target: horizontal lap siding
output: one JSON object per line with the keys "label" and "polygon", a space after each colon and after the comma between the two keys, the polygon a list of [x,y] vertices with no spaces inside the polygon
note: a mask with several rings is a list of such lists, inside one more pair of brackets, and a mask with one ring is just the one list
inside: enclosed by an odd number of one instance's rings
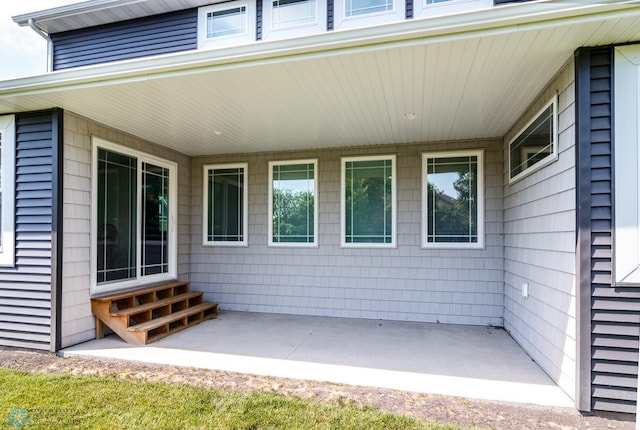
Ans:
{"label": "horizontal lap siding", "polygon": [[581,263],[588,267],[583,276],[589,276],[585,286],[590,287],[590,329],[591,409],[635,413],[638,367],[638,344],[640,329],[640,289],[613,287],[613,174],[614,162],[612,148],[613,53],[611,47],[585,50],[582,63],[584,82],[586,100],[580,101],[585,113],[585,128],[579,139],[580,150],[585,155],[580,159],[589,164],[578,179],[583,185],[583,202],[582,209],[587,223],[582,240],[588,241]]}
{"label": "horizontal lap siding", "polygon": [[58,70],[124,60],[191,50],[197,48],[197,8],[187,10],[76,30],[51,35],[54,47],[53,69]]}
{"label": "horizontal lap siding", "polygon": [[0,345],[50,350],[51,336],[52,225],[53,177],[53,152],[54,130],[52,112],[16,116],[16,130],[15,225],[16,239],[15,268],[0,268]]}

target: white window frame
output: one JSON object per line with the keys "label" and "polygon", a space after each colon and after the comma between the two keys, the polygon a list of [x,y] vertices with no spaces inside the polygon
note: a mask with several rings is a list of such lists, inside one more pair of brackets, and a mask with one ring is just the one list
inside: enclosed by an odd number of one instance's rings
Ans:
{"label": "white window frame", "polygon": [[614,62],[614,152],[615,156],[614,179],[614,285],[631,286],[640,286],[640,126],[640,44],[615,47]]}
{"label": "white window frame", "polygon": [[446,2],[431,4],[426,4],[426,0],[414,0],[414,18],[427,18],[460,13],[477,10],[485,9],[494,7],[493,0],[450,0]]}
{"label": "white window frame", "polygon": [[[558,109],[557,96],[555,96],[545,104],[514,136],[509,142],[507,147],[508,155],[508,167],[509,184],[516,182],[538,170],[558,160]],[[527,167],[515,176],[511,177],[511,148],[514,142],[526,131],[528,127],[536,121],[550,106],[553,106],[552,112],[553,132],[553,148],[550,154],[542,160],[529,167]]]}
{"label": "white window frame", "polygon": [[273,18],[274,14],[273,7],[273,0],[265,0],[263,3],[263,29],[262,40],[275,40],[321,33],[326,31],[326,26],[327,4],[326,0],[316,0],[316,18],[315,22],[280,28],[274,28],[273,23]]}
{"label": "white window frame", "polygon": [[405,1],[401,0],[393,0],[393,10],[375,13],[346,17],[346,2],[349,0],[336,0],[334,4],[334,29],[338,30],[355,28],[402,21],[406,21],[406,9]]}
{"label": "white window frame", "polygon": [[[198,8],[198,49],[208,49],[217,48],[240,45],[255,42],[256,38],[256,11],[255,2],[244,1],[234,1]],[[245,7],[245,33],[237,34],[212,38],[207,38],[207,13],[235,9],[241,7]]]}
{"label": "white window frame", "polygon": [[[318,247],[318,163],[318,159],[305,159],[301,160],[269,161],[268,166],[269,171],[268,180],[268,246],[273,247]],[[294,165],[297,164],[314,164],[314,235],[313,242],[273,242],[273,166],[278,165]]]}
{"label": "white window frame", "polygon": [[[378,155],[376,156],[366,156],[342,157],[341,162],[340,208],[340,220],[341,228],[340,232],[341,236],[341,247],[346,248],[397,248],[397,182],[396,159],[396,155]],[[392,206],[391,217],[392,215],[391,225],[392,231],[390,243],[353,243],[345,241],[346,235],[346,197],[345,193],[346,185],[346,163],[356,161],[376,161],[379,160],[391,160],[392,178],[391,184],[392,190]]]}
{"label": "white window frame", "polygon": [[[484,249],[485,245],[485,194],[484,171],[484,150],[461,150],[459,151],[427,152],[422,154],[422,186],[421,190],[422,196],[422,248],[435,249]],[[477,231],[478,241],[474,243],[472,242],[428,242],[427,238],[428,234],[428,218],[429,204],[427,196],[428,194],[428,160],[435,158],[464,157],[473,156],[477,157],[478,174],[477,181]]]}
{"label": "white window frame", "polygon": [[[203,166],[203,246],[248,246],[248,163],[233,163],[231,164],[207,164]],[[224,169],[243,169],[243,194],[242,198],[243,212],[242,228],[243,228],[243,241],[212,241],[208,239],[208,211],[210,204],[209,200],[208,179],[209,171],[214,170],[221,170]]]}
{"label": "white window frame", "polygon": [[[91,268],[90,273],[91,289],[91,295],[101,294],[168,280],[176,279],[177,273],[177,163],[154,156],[147,153],[128,148],[100,138],[92,136],[92,191],[91,214]],[[97,284],[97,270],[98,204],[97,200],[98,194],[98,148],[120,153],[137,159],[137,177],[138,197],[136,211],[137,217],[136,236],[136,278],[120,281],[106,282],[101,284]],[[169,271],[165,273],[142,276],[141,271],[142,263],[141,240],[140,235],[142,231],[142,203],[139,190],[142,182],[142,165],[145,162],[169,169],[169,244],[168,255]]]}
{"label": "white window frame", "polygon": [[0,117],[0,133],[2,134],[1,151],[0,181],[2,185],[1,220],[0,266],[9,267],[15,266],[15,154],[15,115],[5,115]]}

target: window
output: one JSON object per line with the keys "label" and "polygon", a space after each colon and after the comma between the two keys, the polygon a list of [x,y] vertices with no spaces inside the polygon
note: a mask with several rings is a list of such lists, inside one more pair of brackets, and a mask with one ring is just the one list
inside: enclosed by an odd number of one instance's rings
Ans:
{"label": "window", "polygon": [[248,218],[247,213],[248,202],[247,171],[247,164],[229,164],[225,165],[204,165],[204,210],[203,214],[204,226],[204,236],[203,241],[204,245],[247,245]]}
{"label": "window", "polygon": [[483,151],[461,151],[457,152],[431,153],[423,154],[423,247],[458,248],[482,248],[484,244],[484,204],[483,181]]}
{"label": "window", "polygon": [[493,0],[414,0],[414,18],[425,18],[448,15],[482,9],[493,8],[494,4]]}
{"label": "window", "polygon": [[269,245],[274,246],[280,245],[317,246],[317,204],[317,160],[270,162],[269,167],[269,237]]}
{"label": "window", "polygon": [[345,0],[345,16],[348,17],[382,12],[393,11],[393,0]]}
{"label": "window", "polygon": [[198,20],[198,45],[200,49],[220,47],[249,43],[255,40],[255,3],[242,1],[234,1],[200,8]]}
{"label": "window", "polygon": [[272,25],[274,29],[285,28],[316,23],[317,21],[317,2],[314,0],[277,0],[272,2],[273,13],[272,16]]}
{"label": "window", "polygon": [[300,36],[318,33],[326,31],[326,2],[315,0],[273,0],[264,3],[263,40],[273,40]]}
{"label": "window", "polygon": [[0,116],[0,266],[13,266],[15,263],[15,235],[14,228],[15,206],[14,194],[15,174],[15,116],[11,115]]}
{"label": "window", "polygon": [[93,184],[92,229],[94,239],[92,245],[94,292],[100,292],[137,285],[142,281],[147,282],[176,278],[176,239],[175,220],[177,203],[175,187],[176,165],[161,159],[107,142],[93,137]]}
{"label": "window", "polygon": [[336,0],[334,3],[334,26],[335,30],[368,26],[401,21],[405,21],[405,8],[406,2],[402,0]]}
{"label": "window", "polygon": [[613,116],[615,121],[613,126],[614,160],[613,172],[614,176],[614,257],[615,271],[614,284],[633,287],[640,286],[640,44],[615,47],[614,67],[615,79],[614,78]]}
{"label": "window", "polygon": [[395,247],[396,243],[396,193],[395,156],[376,156],[374,157],[351,157],[342,159],[341,202],[341,244],[346,247],[367,246]]}
{"label": "window", "polygon": [[556,98],[554,97],[535,117],[532,121],[527,124],[524,128],[509,144],[509,161],[510,181],[513,182],[546,165],[557,158],[557,146],[556,141],[557,131]]}

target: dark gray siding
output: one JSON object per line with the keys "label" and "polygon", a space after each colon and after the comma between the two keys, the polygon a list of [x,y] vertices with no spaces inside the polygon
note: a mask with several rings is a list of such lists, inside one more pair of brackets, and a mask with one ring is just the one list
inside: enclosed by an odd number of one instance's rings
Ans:
{"label": "dark gray siding", "polygon": [[585,343],[583,358],[589,363],[590,377],[590,405],[591,409],[631,413],[635,413],[638,366],[638,346],[640,330],[640,289],[613,287],[613,144],[612,140],[613,60],[613,48],[580,49],[577,54],[578,128],[577,138],[579,199],[580,256],[581,304],[586,318],[590,323],[590,334],[585,326],[583,336],[589,340],[589,356],[585,357],[587,345]]}
{"label": "dark gray siding", "polygon": [[51,35],[54,47],[53,60],[53,69],[57,70],[163,54],[192,50],[197,48],[197,9],[186,10],[76,30]]}
{"label": "dark gray siding", "polygon": [[16,116],[15,230],[16,236],[15,268],[0,268],[0,345],[51,350],[55,350],[55,342],[51,334],[55,327],[56,310],[52,308],[52,263],[52,237],[53,203],[56,197],[57,188],[54,184],[54,162],[57,158],[57,110],[30,114],[20,114]]}

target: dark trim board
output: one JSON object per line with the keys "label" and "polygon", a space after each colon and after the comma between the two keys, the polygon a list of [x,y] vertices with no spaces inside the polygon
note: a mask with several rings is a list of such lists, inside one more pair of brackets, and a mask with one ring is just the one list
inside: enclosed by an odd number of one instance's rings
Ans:
{"label": "dark trim board", "polygon": [[578,334],[578,408],[582,410],[600,410],[635,414],[638,373],[638,347],[640,331],[640,289],[615,287],[613,275],[614,259],[613,237],[614,185],[613,122],[614,108],[614,48],[610,47],[580,48],[576,53],[576,72],[577,130],[576,137],[577,159],[577,215],[578,231],[577,248],[578,298],[577,302]]}
{"label": "dark trim board", "polygon": [[52,177],[52,229],[51,286],[51,334],[52,338],[50,348],[53,353],[61,350],[62,330],[62,296],[63,252],[63,191],[64,141],[63,137],[64,131],[63,121],[64,113],[62,109],[54,109],[52,116]]}

